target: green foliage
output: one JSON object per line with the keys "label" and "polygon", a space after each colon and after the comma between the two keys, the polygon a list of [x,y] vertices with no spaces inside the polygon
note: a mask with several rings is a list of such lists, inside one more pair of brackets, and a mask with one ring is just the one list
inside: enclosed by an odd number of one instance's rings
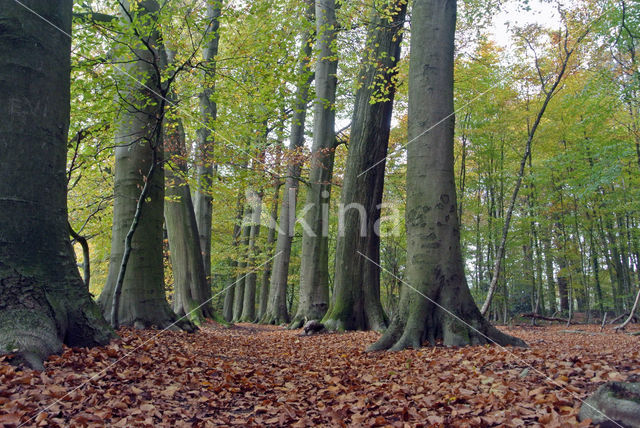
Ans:
{"label": "green foliage", "polygon": [[[301,47],[314,41],[301,39],[306,5],[303,0],[260,0],[252,2],[223,2],[219,32],[210,34],[203,4],[181,1],[164,2],[156,15],[157,24],[133,7],[130,20],[100,21],[79,17],[73,26],[72,111],[69,147],[69,211],[72,228],[90,240],[92,271],[91,291],[98,294],[105,280],[109,254],[113,183],[113,129],[120,111],[129,105],[119,96],[123,87],[159,77],[124,73],[136,52],[144,50],[145,35],[157,30],[174,59],[160,74],[161,88],[175,93],[175,114],[184,125],[188,145],[186,178],[195,191],[195,170],[200,161],[216,165],[216,176],[210,188],[202,189],[212,196],[214,211],[212,254],[214,305],[221,308],[223,292],[241,272],[230,263],[244,258],[245,250],[234,243],[233,231],[240,221],[237,216],[247,188],[264,192],[263,216],[267,216],[275,196],[273,189],[286,175],[286,163],[293,158],[303,165],[303,178],[309,172],[308,143],[300,152],[290,153],[285,148],[298,81],[309,77],[295,75]],[[553,97],[533,143],[533,152],[517,204],[507,245],[504,272],[493,314],[506,303],[512,312],[529,311],[539,298],[550,314],[558,305],[557,275],[566,273],[576,311],[596,308],[596,281],[601,289],[604,309],[626,309],[637,285],[640,209],[640,77],[637,60],[640,30],[640,5],[626,0],[582,0],[562,7],[570,44],[588,27],[590,32],[577,49],[558,94]],[[468,0],[459,2],[458,38],[455,71],[456,142],[454,148],[462,242],[469,283],[477,300],[484,297],[526,137],[545,94],[539,83],[557,74],[564,33],[541,23],[513,31],[514,52],[507,52],[490,39],[487,28],[491,16],[502,6],[494,0]],[[409,31],[405,33],[397,77],[398,85],[387,167],[383,214],[398,219],[381,223],[382,298],[387,312],[393,312],[404,275],[406,235],[404,227],[406,116]],[[341,3],[338,11],[339,33],[334,53],[340,58],[338,75],[337,128],[343,128],[351,118],[363,52],[373,52],[364,42],[373,6],[385,20],[390,13],[384,0]],[[338,205],[348,146],[338,147],[331,200],[330,263],[333,267]],[[289,276],[289,305],[296,311],[302,226],[296,225]],[[199,159],[193,148],[199,128],[210,128],[215,140],[212,159]],[[213,37],[221,38],[214,79],[204,73],[202,47]],[[218,105],[217,117],[203,124],[197,98],[204,88],[214,88],[212,99]],[[266,228],[258,238],[258,267],[269,259]],[[116,1],[95,1],[92,9],[105,14],[118,14]],[[386,99],[386,88],[378,85],[374,103]],[[297,201],[305,201],[305,184],[301,185]],[[375,67],[378,59],[369,54],[365,62]],[[141,98],[137,102],[158,102],[158,97]],[[78,2],[75,12],[86,13],[86,7]],[[172,284],[169,268],[165,280]],[[567,264],[561,273],[559,260]]]}

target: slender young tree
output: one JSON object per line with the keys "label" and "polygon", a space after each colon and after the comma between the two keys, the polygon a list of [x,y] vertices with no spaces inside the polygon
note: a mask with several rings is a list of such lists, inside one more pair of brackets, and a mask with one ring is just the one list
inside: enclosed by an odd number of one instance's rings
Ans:
{"label": "slender young tree", "polygon": [[306,226],[303,230],[300,276],[300,293],[297,311],[290,328],[298,328],[307,320],[313,319],[320,320],[325,314],[329,305],[328,272],[328,213],[336,143],[335,128],[335,113],[334,108],[337,80],[337,57],[334,50],[337,31],[336,8],[336,0],[316,0],[315,5],[316,30],[319,55],[316,63],[315,76],[316,99],[314,105],[314,121],[312,153],[304,220]]}
{"label": "slender young tree", "polygon": [[70,346],[94,346],[107,344],[114,334],[102,317],[83,282],[76,267],[68,235],[67,204],[66,152],[70,109],[70,63],[71,41],[67,35],[71,32],[72,0],[54,2],[25,1],[33,12],[15,2],[1,2],[0,7],[3,28],[0,40],[0,91],[4,98],[0,111],[4,119],[0,124],[0,282],[0,354],[17,353],[19,362],[25,362],[35,369],[43,369],[42,361],[50,354],[60,352],[64,343]]}
{"label": "slender young tree", "polygon": [[[473,300],[466,282],[460,244],[460,232],[457,211],[453,150],[454,136],[453,76],[454,40],[456,20],[456,0],[414,0],[412,13],[410,53],[408,130],[406,227],[407,231],[407,280],[403,285],[399,306],[390,326],[379,340],[369,350],[419,348],[426,339],[433,343],[440,338],[445,345],[483,344],[493,340],[500,344],[526,345],[521,340],[504,334],[489,324],[480,313]],[[430,129],[431,125],[442,121],[440,125]]]}
{"label": "slender young tree", "polygon": [[302,47],[297,72],[298,82],[289,140],[289,159],[287,163],[287,174],[284,186],[277,239],[266,309],[259,321],[266,324],[281,324],[289,321],[289,312],[287,308],[286,294],[288,282],[288,276],[292,242],[296,217],[296,211],[297,191],[300,179],[301,165],[297,155],[304,142],[304,133],[310,85],[313,79],[313,74],[309,68],[312,51],[312,36],[313,32],[312,23],[315,8],[313,0],[305,0],[307,5],[301,33]]}
{"label": "slender young tree", "polygon": [[569,47],[569,30],[567,26],[562,36],[562,41],[558,43],[561,57],[555,75],[551,81],[543,76],[539,61],[531,40],[524,35],[525,43],[534,51],[535,65],[540,81],[541,92],[544,96],[542,104],[528,133],[524,153],[521,159],[516,181],[509,203],[504,222],[500,243],[497,249],[497,254],[495,259],[491,281],[486,299],[481,309],[483,316],[487,313],[498,284],[511,221],[520,188],[522,184],[527,160],[531,155],[532,143],[547,108],[551,100],[557,92],[567,70],[569,62],[576,47],[586,35],[586,32],[580,35],[572,47]]}
{"label": "slender young tree", "polygon": [[194,206],[205,272],[210,288],[211,268],[211,233],[213,213],[211,191],[211,186],[214,174],[214,137],[211,131],[213,124],[217,116],[217,105],[213,97],[215,89],[214,85],[216,74],[216,57],[218,53],[219,39],[219,20],[221,13],[222,0],[209,0],[207,4],[206,20],[208,25],[205,36],[206,42],[203,53],[203,72],[204,82],[202,91],[199,96],[200,114],[203,126],[198,130],[197,150],[198,154],[197,177],[197,186],[194,198]]}
{"label": "slender young tree", "polygon": [[[365,329],[384,330],[388,325],[380,300],[380,252],[379,219],[383,193],[385,166],[395,91],[395,79],[400,52],[401,34],[407,6],[407,0],[389,0],[380,11],[381,4],[373,7],[359,80],[361,87],[357,90],[349,143],[349,150],[341,197],[340,224],[337,241],[333,298],[331,306],[323,321],[327,328],[341,330]],[[372,262],[359,255],[365,254]]]}

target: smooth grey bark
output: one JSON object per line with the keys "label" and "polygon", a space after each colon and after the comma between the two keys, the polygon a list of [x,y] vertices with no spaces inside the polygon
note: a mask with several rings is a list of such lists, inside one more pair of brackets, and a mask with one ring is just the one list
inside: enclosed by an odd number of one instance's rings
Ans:
{"label": "smooth grey bark", "polygon": [[313,79],[313,74],[309,68],[312,51],[312,37],[313,31],[311,23],[314,13],[314,0],[306,0],[307,6],[306,16],[303,22],[304,29],[301,34],[303,44],[297,70],[298,82],[294,111],[292,119],[289,143],[289,159],[287,165],[287,175],[284,186],[281,209],[280,219],[266,310],[261,317],[260,322],[267,324],[279,324],[289,322],[289,312],[287,308],[286,294],[288,282],[288,275],[292,241],[296,219],[296,207],[297,191],[300,178],[301,162],[297,155],[304,142],[304,132],[310,86]]}
{"label": "smooth grey bark", "polygon": [[[234,250],[233,254],[237,254],[240,243],[240,235],[242,230],[241,226],[244,212],[243,197],[242,191],[238,193],[237,213],[233,229],[233,236],[232,243]],[[223,317],[227,322],[231,322],[233,320],[234,300],[235,296],[236,282],[231,285],[226,287],[223,305]],[[238,259],[234,257],[231,261],[230,265],[232,273],[236,271],[238,267]]]}
{"label": "smooth grey bark", "polygon": [[213,318],[214,314],[211,302],[211,289],[206,277],[195,214],[189,185],[185,179],[187,172],[187,154],[184,131],[181,120],[176,117],[168,117],[166,121],[164,147],[166,156],[169,162],[165,172],[165,190],[166,198],[164,208],[164,214],[169,244],[169,252],[174,280],[173,311],[180,316],[187,315],[189,319],[197,325],[201,324],[205,318]]}
{"label": "smooth grey bark", "polygon": [[255,264],[257,248],[256,242],[260,233],[262,208],[262,192],[254,195],[255,199],[252,203],[251,220],[248,246],[247,251],[247,272],[244,284],[244,291],[242,311],[240,320],[244,322],[255,322],[255,316],[256,292],[257,277],[257,273],[255,269]]}
{"label": "smooth grey bark", "polygon": [[247,279],[248,251],[251,229],[250,220],[252,212],[250,207],[245,207],[245,219],[241,228],[242,230],[242,237],[240,245],[241,260],[238,263],[238,271],[236,277],[233,310],[232,322],[239,322],[241,318],[244,302],[245,283]]}
{"label": "smooth grey bark", "polygon": [[[114,204],[111,251],[108,278],[98,302],[105,314],[111,314],[118,278],[125,253],[125,239],[131,228],[141,194],[140,189],[148,186],[137,226],[131,240],[131,254],[123,277],[122,290],[122,303],[118,309],[119,324],[144,328],[154,326],[161,328],[175,325],[177,318],[167,302],[164,287],[164,277],[162,253],[163,237],[164,183],[162,136],[162,123],[165,101],[158,73],[166,64],[161,63],[164,51],[160,45],[158,31],[148,31],[142,40],[144,47],[131,49],[130,54],[133,60],[126,65],[126,72],[130,75],[140,76],[147,88],[123,75],[120,89],[123,100],[115,127],[115,155]],[[154,20],[159,9],[157,1],[147,1],[140,4],[137,12]],[[131,14],[124,8],[122,14],[125,24],[139,25],[138,21],[131,23]],[[188,321],[179,323],[182,328],[192,331],[193,327]],[[155,161],[155,170],[149,179],[146,175]]]}
{"label": "smooth grey bark", "polygon": [[[71,41],[67,36],[15,2],[1,2],[0,7],[0,91],[3,97],[0,110],[3,119],[0,123],[0,246],[0,354],[16,353],[15,363],[24,362],[37,369],[43,369],[42,361],[49,355],[61,351],[63,343],[69,346],[93,346],[107,344],[114,335],[90,296],[78,272],[70,243],[67,213],[66,153],[70,108],[70,61]],[[29,0],[24,3],[42,17],[67,32],[71,32],[72,1],[45,2]]]}
{"label": "smooth grey bark", "polygon": [[[159,163],[158,156],[158,146],[151,143],[152,147],[152,156],[149,171],[143,179],[144,183],[136,204],[135,210],[131,224],[125,237],[123,253],[117,277],[113,291],[112,303],[110,315],[110,321],[112,328],[119,329],[119,312],[121,295],[125,276],[132,250],[132,240],[141,218],[144,203],[150,192],[154,177]],[[157,141],[162,137],[157,136]]]}
{"label": "smooth grey bark", "polygon": [[320,320],[325,314],[329,305],[328,272],[328,217],[328,213],[336,143],[335,128],[335,113],[334,108],[337,80],[337,57],[334,51],[337,30],[336,9],[335,0],[316,0],[315,7],[317,46],[319,53],[315,68],[316,94],[314,105],[314,124],[309,183],[307,191],[305,222],[308,227],[303,229],[300,275],[300,292],[298,308],[290,327],[299,328],[308,320]]}
{"label": "smooth grey bark", "polygon": [[[345,174],[342,189],[340,223],[337,241],[333,295],[330,308],[322,322],[329,330],[384,330],[387,326],[387,318],[380,302],[380,247],[379,222],[384,183],[385,166],[394,100],[396,68],[400,55],[400,46],[407,4],[406,0],[390,0],[372,11],[359,81],[361,85],[356,94]],[[377,98],[384,97],[384,101],[373,102]],[[385,93],[380,93],[380,88],[386,88]]]}
{"label": "smooth grey bark", "polygon": [[[408,128],[406,229],[407,227],[407,280],[402,287],[400,304],[390,326],[379,340],[369,350],[419,348],[426,339],[433,343],[440,338],[445,345],[483,344],[494,341],[500,344],[526,345],[521,340],[504,334],[489,324],[480,313],[473,300],[466,282],[460,244],[460,227],[458,222],[453,153],[454,139],[453,70],[456,0],[414,0],[411,25]],[[444,123],[430,130],[431,125],[440,121]]]}
{"label": "smooth grey bark", "polygon": [[274,199],[270,215],[273,223],[269,228],[266,246],[266,253],[268,258],[265,264],[262,277],[260,292],[258,313],[256,318],[256,322],[260,321],[266,313],[269,294],[269,289],[272,267],[273,248],[276,241],[276,227],[272,227],[277,223],[278,216],[279,198],[280,188],[282,183],[278,181],[274,187]]}
{"label": "smooth grey bark", "polygon": [[194,197],[194,207],[206,277],[210,289],[211,285],[211,233],[213,213],[211,190],[212,181],[214,176],[214,137],[211,131],[214,122],[217,116],[217,104],[212,98],[215,92],[216,58],[218,52],[219,40],[219,19],[221,14],[222,0],[207,1],[206,18],[208,22],[207,30],[205,35],[208,39],[203,52],[203,61],[201,65],[204,70],[204,82],[202,91],[199,96],[199,100],[201,120],[204,125],[198,131],[197,151],[198,159],[196,171],[197,185]]}

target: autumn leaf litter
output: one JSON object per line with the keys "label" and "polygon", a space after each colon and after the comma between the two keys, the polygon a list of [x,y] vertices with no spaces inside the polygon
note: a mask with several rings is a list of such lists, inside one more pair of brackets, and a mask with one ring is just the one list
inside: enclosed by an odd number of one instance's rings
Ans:
{"label": "autumn leaf litter", "polygon": [[120,330],[121,338],[106,347],[90,349],[65,349],[62,355],[49,357],[45,372],[16,369],[0,357],[0,426],[151,426],[155,427],[208,426],[449,426],[472,427],[501,426],[576,426],[581,400],[607,380],[640,380],[639,336],[612,333],[600,334],[596,326],[577,326],[583,333],[564,333],[562,327],[515,327],[502,329],[525,340],[531,348],[521,349],[480,346],[458,348],[434,347],[399,352],[367,353],[363,350],[377,339],[378,333],[360,332],[303,337],[283,328],[242,324],[227,328],[210,323],[197,333]]}

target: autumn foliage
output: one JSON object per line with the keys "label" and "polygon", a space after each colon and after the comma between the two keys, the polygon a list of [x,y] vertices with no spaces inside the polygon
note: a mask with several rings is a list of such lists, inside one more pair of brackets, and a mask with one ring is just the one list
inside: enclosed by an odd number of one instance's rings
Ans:
{"label": "autumn foliage", "polygon": [[640,379],[639,337],[624,334],[598,333],[596,327],[578,327],[589,334],[563,333],[561,327],[517,327],[504,329],[530,343],[530,349],[501,348],[496,346],[454,348],[436,347],[392,353],[364,353],[364,349],[379,337],[372,332],[299,336],[300,331],[244,324],[228,328],[210,324],[197,333],[120,330],[121,339],[106,347],[90,349],[65,349],[62,355],[49,357],[44,373],[16,368],[0,360],[0,426],[151,426],[155,427],[208,426],[455,426],[476,427],[499,426],[577,426],[576,416],[582,399],[607,380]]}

